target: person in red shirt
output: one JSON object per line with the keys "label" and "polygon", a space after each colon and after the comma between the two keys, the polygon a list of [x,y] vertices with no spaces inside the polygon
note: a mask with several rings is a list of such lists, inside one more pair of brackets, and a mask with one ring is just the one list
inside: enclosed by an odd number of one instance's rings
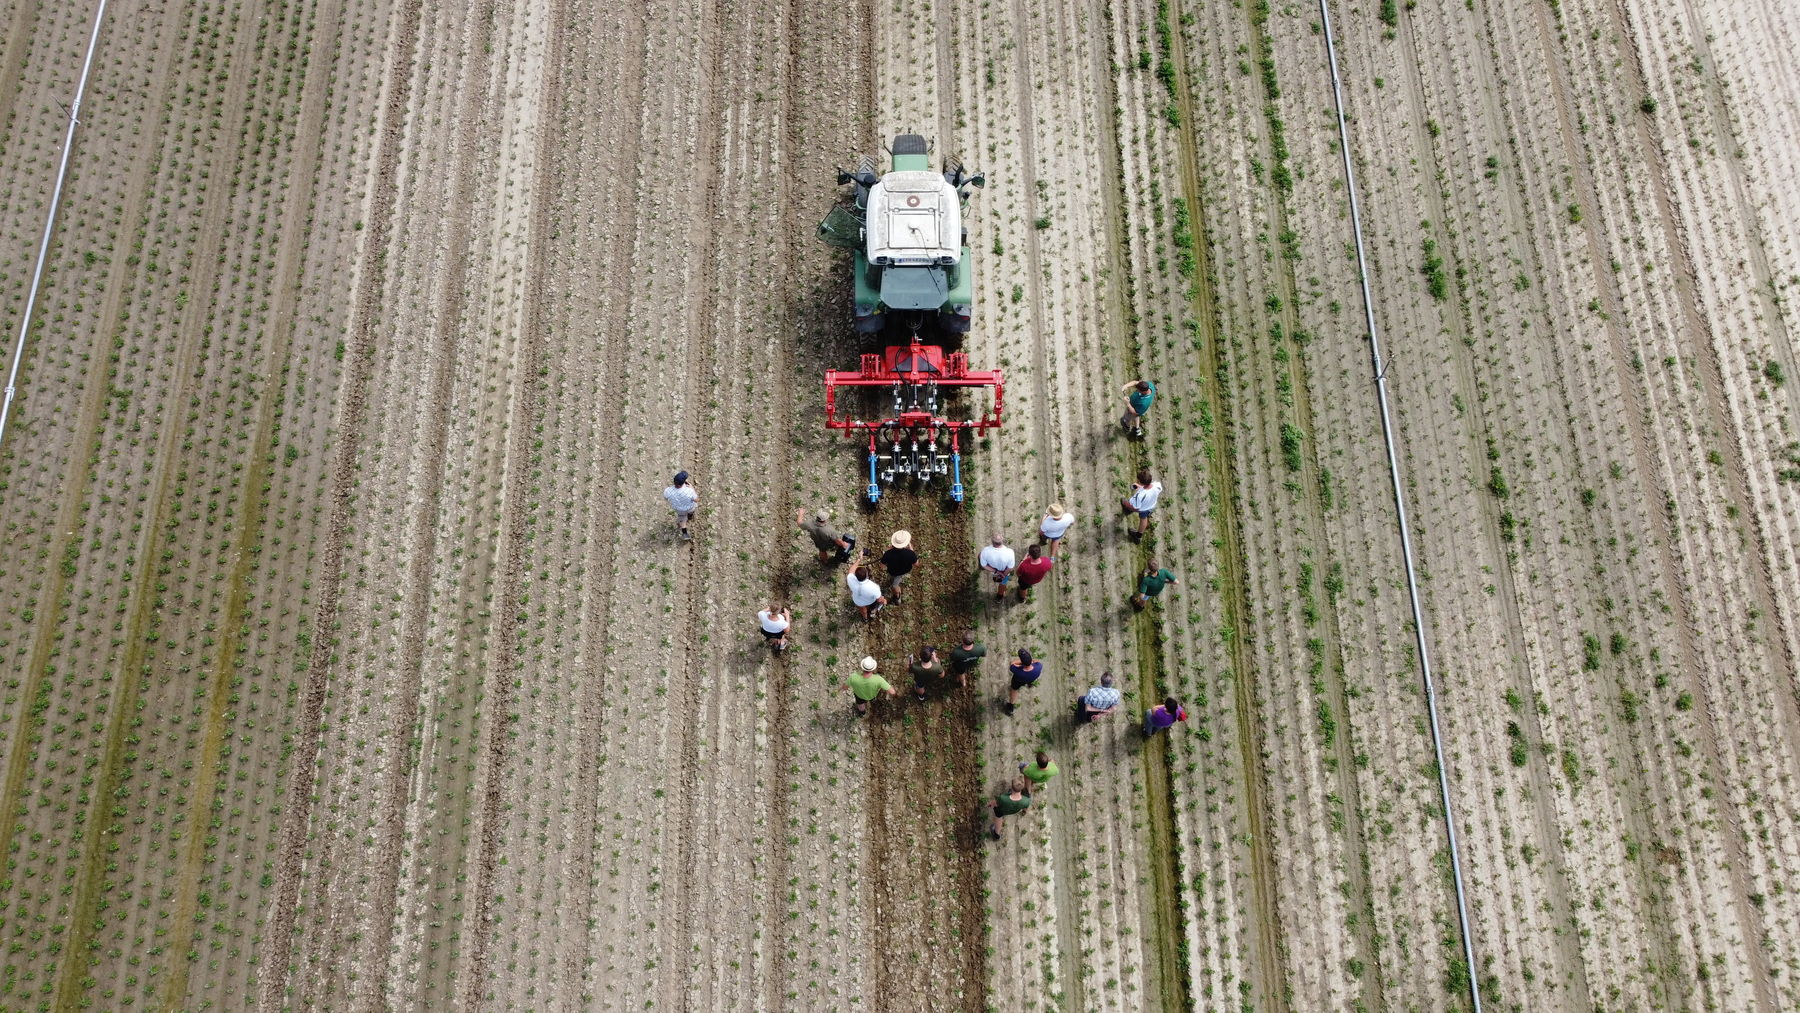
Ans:
{"label": "person in red shirt", "polygon": [[1053,567],[1055,561],[1043,555],[1041,546],[1034,544],[1027,548],[1027,558],[1018,564],[1016,571],[1018,579],[1017,599],[1021,602],[1029,601],[1029,588],[1043,580]]}

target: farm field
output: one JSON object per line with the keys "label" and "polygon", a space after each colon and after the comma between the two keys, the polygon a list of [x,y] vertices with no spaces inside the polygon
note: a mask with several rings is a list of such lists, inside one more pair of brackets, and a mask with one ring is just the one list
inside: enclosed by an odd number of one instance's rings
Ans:
{"label": "farm field", "polygon": [[[102,29],[0,467],[0,1010],[1434,1011],[1487,1010],[1780,1011],[1800,1008],[1800,316],[1800,6],[1769,0],[1379,0],[1331,6],[1374,319],[1380,332],[1475,965],[1468,964],[1382,424],[1321,8],[1266,0],[644,0],[115,1]],[[977,284],[970,364],[1006,370],[1006,425],[964,455],[969,503],[898,489],[866,511],[862,450],[824,431],[820,373],[856,366],[847,259],[814,237],[844,167],[908,131],[988,175],[965,208]],[[94,8],[82,3],[0,0],[0,304],[16,336]],[[903,527],[923,557],[906,599],[865,626],[792,519],[824,509],[876,552]],[[975,584],[975,551],[996,531],[1022,549],[1052,501],[1079,519],[1030,603],[995,602]],[[907,654],[972,628],[990,652],[971,684],[908,700]],[[983,837],[985,802],[1040,748],[1062,769],[997,843]],[[1116,505],[1142,467],[1167,486],[1150,536],[1134,543]],[[842,681],[868,653],[902,693],[857,721]],[[694,541],[677,541],[660,490],[680,467],[702,493]],[[1076,727],[1069,705],[1107,670],[1125,691],[1123,714]],[[1145,375],[1159,390],[1141,442],[1120,433],[1121,385]],[[771,602],[793,608],[793,649],[771,658],[753,620]],[[1125,600],[1150,557],[1180,580],[1141,614]],[[1046,668],[1008,715],[1005,661],[1023,646]],[[1167,694],[1192,716],[1146,744],[1137,720]]]}

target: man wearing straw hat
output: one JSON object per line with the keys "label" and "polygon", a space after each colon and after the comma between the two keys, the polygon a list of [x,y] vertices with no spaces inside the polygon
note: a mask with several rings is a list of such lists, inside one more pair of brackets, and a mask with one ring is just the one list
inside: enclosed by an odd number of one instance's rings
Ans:
{"label": "man wearing straw hat", "polygon": [[1062,540],[1075,522],[1075,517],[1067,511],[1061,503],[1052,503],[1040,523],[1039,544],[1044,546],[1045,555],[1051,560],[1055,560]]}
{"label": "man wearing straw hat", "polygon": [[901,589],[918,560],[918,554],[910,547],[911,537],[907,530],[898,530],[893,533],[890,540],[892,546],[879,557],[880,563],[886,571],[889,579],[888,597],[891,604],[899,604],[902,600]]}

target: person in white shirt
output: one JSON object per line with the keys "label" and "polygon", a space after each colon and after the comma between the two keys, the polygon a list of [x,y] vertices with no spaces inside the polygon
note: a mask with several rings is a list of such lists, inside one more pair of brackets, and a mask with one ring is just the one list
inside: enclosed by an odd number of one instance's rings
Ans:
{"label": "person in white shirt", "polygon": [[772,605],[757,613],[757,618],[766,643],[777,655],[787,648],[787,635],[791,626],[791,616],[788,610]]}
{"label": "person in white shirt", "polygon": [[691,539],[690,523],[696,511],[699,500],[697,489],[686,471],[679,471],[674,475],[671,486],[665,488],[663,494],[666,501],[674,512],[678,528],[678,536],[683,539]]}
{"label": "person in white shirt", "polygon": [[997,533],[992,535],[990,545],[982,549],[979,555],[980,566],[983,571],[992,575],[996,585],[995,600],[1003,600],[1016,563],[1015,551],[1004,544],[1003,536]]}
{"label": "person in white shirt", "polygon": [[871,580],[868,566],[857,566],[846,578],[852,602],[858,609],[863,619],[871,619],[877,611],[887,603],[887,599],[882,595],[880,584]]}
{"label": "person in white shirt", "polygon": [[1045,546],[1045,554],[1054,561],[1061,542],[1075,522],[1075,517],[1059,503],[1052,503],[1040,524],[1039,544]]}
{"label": "person in white shirt", "polygon": [[1154,480],[1148,468],[1140,471],[1130,494],[1121,501],[1122,513],[1126,515],[1136,513],[1138,518],[1138,528],[1129,535],[1134,542],[1140,540],[1152,524],[1151,518],[1163,489],[1162,483]]}

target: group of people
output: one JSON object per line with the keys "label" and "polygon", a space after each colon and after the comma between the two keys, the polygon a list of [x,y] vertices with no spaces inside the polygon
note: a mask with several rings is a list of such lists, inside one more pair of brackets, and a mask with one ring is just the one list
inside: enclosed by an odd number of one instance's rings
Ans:
{"label": "group of people", "polygon": [[[864,621],[872,620],[887,606],[900,604],[920,557],[907,530],[893,531],[883,552],[872,560],[866,550],[858,554],[855,534],[835,528],[829,511],[798,511],[794,523],[809,537],[821,564],[850,565],[844,580],[853,606]],[[1029,602],[1032,589],[1048,576],[1077,518],[1060,503],[1052,503],[1042,517],[1035,542],[1027,546],[1023,560],[998,532],[978,554],[978,573],[992,584],[995,601],[1004,601],[1010,589],[1018,602]],[[913,699],[925,702],[935,688],[947,687],[952,678],[963,688],[989,652],[972,630],[966,630],[959,645],[941,653],[936,645],[926,644],[906,660]],[[1020,762],[1018,776],[987,802],[991,814],[989,835],[998,841],[1003,820],[1028,810],[1034,790],[1041,791],[1059,771],[1045,751],[1038,750],[1032,762]],[[856,717],[867,717],[877,699],[898,697],[899,692],[880,672],[880,663],[870,655],[845,679]],[[1149,531],[1164,486],[1145,468],[1120,502],[1121,517],[1137,517],[1130,539],[1139,542]],[[1121,707],[1122,695],[1111,672],[1104,672],[1097,683],[1074,700],[1074,721],[1078,726],[1111,715]],[[680,470],[663,494],[675,517],[678,539],[690,540],[700,497],[690,474]],[[1003,712],[1014,714],[1022,692],[1042,679],[1044,665],[1023,647],[1008,665],[1009,683]],[[1143,421],[1155,398],[1155,385],[1142,379],[1125,384],[1126,408],[1120,423],[1128,435],[1141,438]],[[778,655],[787,649],[794,622],[789,609],[776,602],[756,612],[765,643]],[[1151,558],[1137,577],[1129,604],[1139,611],[1179,579]],[[1187,719],[1187,713],[1174,697],[1145,710],[1142,732],[1147,739]]]}

